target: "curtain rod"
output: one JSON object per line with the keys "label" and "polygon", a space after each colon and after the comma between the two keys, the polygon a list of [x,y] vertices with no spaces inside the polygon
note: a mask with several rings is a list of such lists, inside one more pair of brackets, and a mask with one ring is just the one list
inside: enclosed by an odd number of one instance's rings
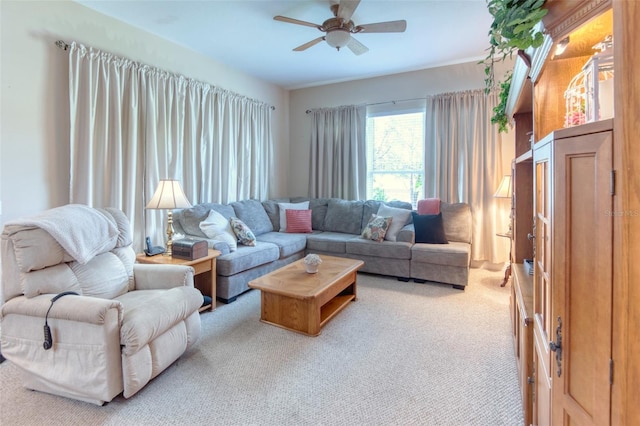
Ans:
{"label": "curtain rod", "polygon": [[[62,40],[58,40],[53,43],[57,46],[57,47],[65,51],[69,49],[70,47],[70,45],[64,41]],[[276,109],[275,106],[271,105],[269,105],[269,107],[271,110],[275,110]],[[241,96],[243,95],[239,95],[237,96]]]}
{"label": "curtain rod", "polygon": [[[363,104],[366,106],[372,106],[391,103],[396,104],[394,103],[403,102],[414,101],[421,100],[425,100],[426,98],[427,97],[423,97],[421,98],[417,98],[405,99],[397,100],[385,101],[373,103]],[[316,109],[309,109],[304,112],[308,114]]]}

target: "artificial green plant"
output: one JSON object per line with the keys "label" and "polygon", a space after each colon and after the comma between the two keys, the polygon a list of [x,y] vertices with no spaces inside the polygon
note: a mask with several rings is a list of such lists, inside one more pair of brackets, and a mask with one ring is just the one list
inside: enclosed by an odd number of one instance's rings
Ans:
{"label": "artificial green plant", "polygon": [[544,36],[535,27],[548,12],[543,7],[545,0],[487,0],[487,7],[494,19],[489,31],[490,45],[486,59],[482,62],[485,66],[485,89],[487,93],[498,86],[500,103],[494,109],[494,114],[491,121],[499,125],[499,132],[506,132],[509,119],[506,115],[506,104],[511,84],[511,72],[506,75],[504,80],[496,85],[494,70],[494,64],[507,58],[519,51],[523,51],[530,47],[539,47],[544,42]]}

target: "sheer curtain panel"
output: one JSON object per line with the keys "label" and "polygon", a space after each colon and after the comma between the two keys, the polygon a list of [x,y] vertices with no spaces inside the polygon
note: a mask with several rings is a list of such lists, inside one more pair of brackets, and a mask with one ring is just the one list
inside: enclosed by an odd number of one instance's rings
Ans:
{"label": "sheer curtain panel", "polygon": [[497,208],[497,201],[493,195],[503,175],[502,159],[502,139],[495,125],[491,124],[492,112],[498,101],[496,93],[485,94],[482,90],[449,93],[427,97],[425,149],[425,191],[427,197],[438,197],[447,202],[467,202],[473,211],[472,260],[484,260],[494,263],[503,263],[508,259],[508,253],[502,238],[496,238],[496,233],[507,231],[507,218],[500,215],[505,210]]}
{"label": "sheer curtain panel", "polygon": [[366,140],[365,136],[366,120],[366,106],[344,106],[335,108],[323,108],[312,111],[310,162],[309,197],[333,197],[357,200],[366,198]]}
{"label": "sheer curtain panel", "polygon": [[163,241],[165,211],[146,211],[144,207],[162,178],[178,179],[191,203],[212,202],[226,203],[247,198],[268,199],[268,180],[272,162],[271,106],[216,87],[71,42],[69,50],[70,74],[71,177],[70,182],[70,202],[87,204],[95,207],[110,206],[122,209],[131,220],[135,241],[141,249],[146,234],[156,241]]}

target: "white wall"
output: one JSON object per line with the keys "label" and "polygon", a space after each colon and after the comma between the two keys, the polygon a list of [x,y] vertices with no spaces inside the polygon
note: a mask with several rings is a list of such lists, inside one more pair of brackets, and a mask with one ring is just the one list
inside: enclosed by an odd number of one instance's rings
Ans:
{"label": "white wall", "polygon": [[1,32],[0,75],[0,200],[2,207],[0,223],[67,203],[69,194],[68,55],[53,44],[55,40],[75,41],[166,70],[194,78],[275,106],[273,117],[273,135],[275,143],[276,174],[271,181],[273,197],[287,194],[288,141],[289,135],[288,91],[282,88],[244,74],[195,52],[101,14],[71,1],[25,1],[1,0],[0,5]]}
{"label": "white wall", "polygon": [[[290,195],[308,195],[308,178],[311,117],[304,111],[315,108],[357,104],[366,104],[423,97],[428,95],[484,88],[484,67],[476,62],[467,63],[393,75],[302,89],[292,90],[290,94],[290,166],[289,191]],[[503,153],[504,170],[508,172],[514,151],[513,133],[503,136],[503,146],[506,148]],[[496,76],[502,76],[506,70],[513,67],[511,61],[497,64]]]}

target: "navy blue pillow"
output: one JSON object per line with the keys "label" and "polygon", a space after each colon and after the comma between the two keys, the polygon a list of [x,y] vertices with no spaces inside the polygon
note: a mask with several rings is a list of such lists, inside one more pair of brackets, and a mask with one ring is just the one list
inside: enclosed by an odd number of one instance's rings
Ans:
{"label": "navy blue pillow", "polygon": [[418,243],[443,244],[449,244],[445,234],[443,225],[442,214],[440,213],[436,215],[421,215],[415,212],[412,212],[412,216],[415,230],[415,242]]}

